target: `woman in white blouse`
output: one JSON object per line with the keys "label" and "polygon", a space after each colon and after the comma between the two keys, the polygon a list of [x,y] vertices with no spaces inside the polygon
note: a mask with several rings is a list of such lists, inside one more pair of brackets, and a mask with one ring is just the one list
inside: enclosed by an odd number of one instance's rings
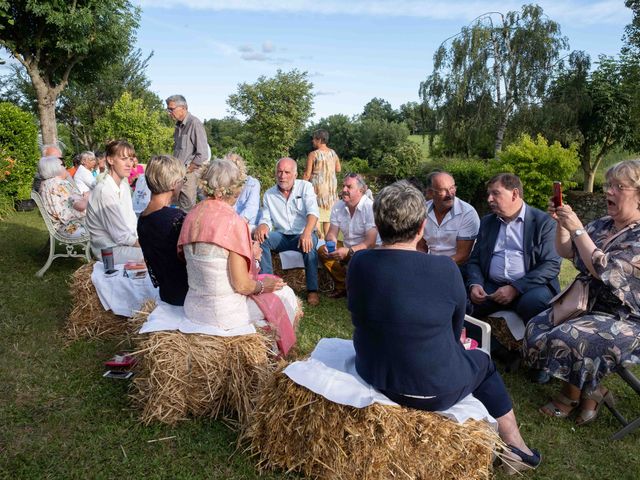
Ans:
{"label": "woman in white blouse", "polygon": [[91,194],[87,211],[86,224],[91,236],[91,246],[92,252],[97,258],[101,259],[101,248],[113,247],[114,263],[121,264],[130,261],[140,261],[144,258],[137,239],[137,219],[132,206],[131,192],[128,181],[135,153],[133,146],[124,140],[115,140],[106,145],[106,160],[108,168],[108,173],[103,182],[98,182]]}

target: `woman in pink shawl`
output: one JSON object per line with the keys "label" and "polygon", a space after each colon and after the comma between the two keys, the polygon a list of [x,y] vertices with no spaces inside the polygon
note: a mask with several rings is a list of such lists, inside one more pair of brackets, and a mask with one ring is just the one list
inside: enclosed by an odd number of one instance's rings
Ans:
{"label": "woman in pink shawl", "polygon": [[207,198],[192,209],[185,219],[178,242],[178,252],[186,259],[189,288],[184,304],[185,313],[190,321],[227,330],[253,323],[262,326],[265,320],[269,328],[275,330],[279,348],[284,355],[295,342],[293,325],[298,305],[294,292],[278,277],[258,275],[248,224],[235,211],[233,207],[246,179],[244,164],[235,164],[228,160],[214,160],[202,174],[201,187]]}

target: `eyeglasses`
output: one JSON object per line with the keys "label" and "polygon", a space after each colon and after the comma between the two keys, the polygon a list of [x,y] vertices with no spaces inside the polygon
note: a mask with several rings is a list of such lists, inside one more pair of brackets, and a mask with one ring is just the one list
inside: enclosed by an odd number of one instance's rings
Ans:
{"label": "eyeglasses", "polygon": [[602,186],[604,193],[606,193],[610,190],[612,189],[619,192],[621,191],[628,190],[638,190],[638,187],[632,187],[623,185],[619,183],[615,184],[609,182],[605,182]]}
{"label": "eyeglasses", "polygon": [[182,105],[178,105],[178,106],[171,107],[167,107],[166,109],[168,112],[172,112],[179,108],[180,108],[184,107]]}
{"label": "eyeglasses", "polygon": [[437,189],[431,187],[428,189],[437,194],[445,194],[449,193],[453,194],[457,191],[457,187],[455,184],[451,186],[450,187]]}

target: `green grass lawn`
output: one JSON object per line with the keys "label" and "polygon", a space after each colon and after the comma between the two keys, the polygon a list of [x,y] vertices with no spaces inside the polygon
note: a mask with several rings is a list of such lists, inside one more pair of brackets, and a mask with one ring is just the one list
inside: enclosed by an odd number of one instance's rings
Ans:
{"label": "green grass lawn", "polygon": [[[154,478],[181,479],[278,479],[299,477],[275,473],[259,477],[250,459],[235,447],[236,434],[219,421],[191,420],[174,427],[159,425],[147,427],[140,424],[127,400],[127,383],[102,378],[102,362],[126,346],[113,341],[80,341],[66,347],[60,333],[69,311],[70,299],[67,284],[70,274],[82,264],[75,260],[56,260],[42,280],[33,276],[47,258],[43,249],[47,236],[42,221],[36,212],[17,214],[0,225],[0,360],[0,478],[21,479],[121,479]],[[526,477],[536,479],[640,479],[640,431],[619,442],[609,441],[610,435],[620,427],[604,408],[594,425],[578,429],[570,421],[547,418],[536,411],[558,385],[537,386],[530,383],[522,371],[503,375],[513,397],[516,411],[525,439],[543,452],[544,464],[536,473]],[[351,327],[345,300],[323,299],[320,307],[306,310],[299,337],[300,351],[309,352],[321,337],[350,337]],[[616,378],[610,378],[605,383],[616,395],[624,413],[640,415],[640,399]],[[574,276],[568,263],[563,268],[563,283]],[[166,437],[171,439],[151,442]]]}

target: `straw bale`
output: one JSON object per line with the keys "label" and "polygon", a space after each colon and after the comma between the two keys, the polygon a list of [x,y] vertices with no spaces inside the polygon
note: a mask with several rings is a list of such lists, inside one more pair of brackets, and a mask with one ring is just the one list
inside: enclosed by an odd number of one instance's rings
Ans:
{"label": "straw bale", "polygon": [[485,320],[491,327],[491,333],[504,347],[511,351],[519,351],[521,348],[522,342],[514,338],[506,323],[505,318],[489,316]]}
{"label": "straw bale", "polygon": [[140,356],[139,373],[133,380],[134,392],[131,397],[142,409],[141,420],[146,424],[156,421],[173,424],[190,416],[209,417],[236,416],[241,424],[246,422],[249,413],[253,408],[256,396],[267,376],[273,372],[275,365],[273,352],[269,350],[270,340],[260,333],[233,337],[223,337],[195,334],[188,334],[173,331],[150,333],[141,343],[136,355]]}
{"label": "straw bale", "polygon": [[494,430],[485,422],[470,420],[462,425],[434,413],[399,407],[392,407],[376,404],[360,409],[333,403],[303,387],[297,385],[279,371],[271,376],[259,396],[256,407],[240,439],[255,458],[259,471],[274,469],[299,472],[310,477],[322,479],[365,479],[385,480],[390,478],[423,479],[489,479],[491,474],[492,452],[499,439]]}
{"label": "straw bale", "polygon": [[[283,270],[281,266],[281,263],[279,255],[274,253],[272,259],[273,270],[274,274],[280,277],[296,292],[306,291],[306,277],[304,268],[299,268]],[[318,272],[318,281],[319,291],[325,293],[330,292],[334,290],[334,282],[327,270],[321,267]]]}

